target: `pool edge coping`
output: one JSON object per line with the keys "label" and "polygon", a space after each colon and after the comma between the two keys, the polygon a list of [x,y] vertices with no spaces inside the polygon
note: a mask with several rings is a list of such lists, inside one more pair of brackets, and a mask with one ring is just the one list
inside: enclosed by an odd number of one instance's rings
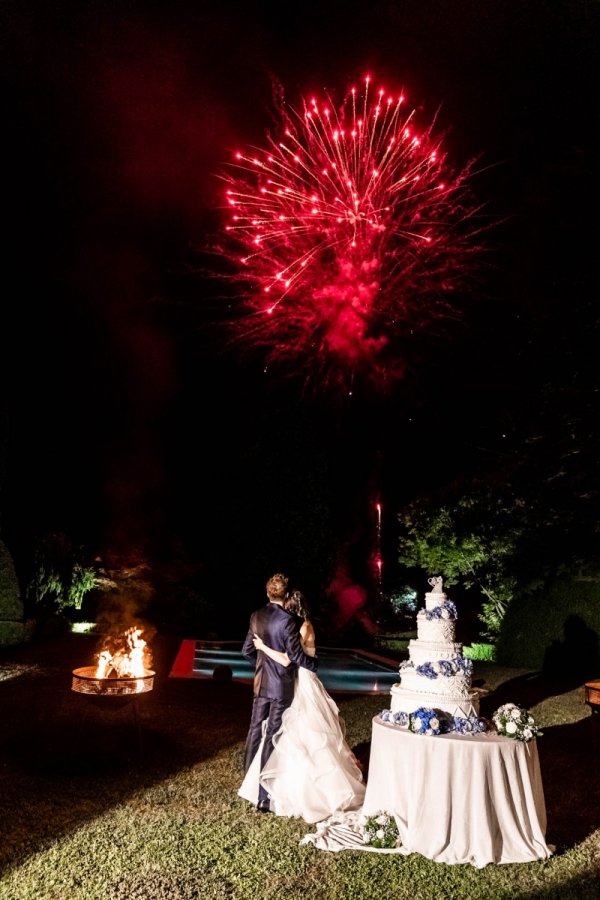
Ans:
{"label": "pool edge coping", "polygon": [[[195,650],[198,645],[209,647],[222,647],[226,645],[240,647],[244,643],[239,640],[219,640],[211,641],[199,639],[182,639],[180,647],[168,677],[195,680],[213,680],[213,675],[197,673],[190,674],[193,670],[193,662]],[[392,669],[397,669],[399,665],[398,661],[361,649],[326,645],[322,645],[322,650],[342,651],[359,655],[388,666]],[[389,688],[379,691],[364,691],[337,689],[327,689],[332,694],[378,695],[389,694]],[[240,684],[251,686],[253,680],[232,677],[231,681]]]}

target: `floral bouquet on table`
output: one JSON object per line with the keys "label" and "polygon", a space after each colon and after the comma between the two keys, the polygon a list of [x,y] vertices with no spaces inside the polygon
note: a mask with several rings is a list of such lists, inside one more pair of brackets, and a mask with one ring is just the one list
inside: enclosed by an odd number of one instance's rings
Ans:
{"label": "floral bouquet on table", "polygon": [[420,707],[409,715],[409,726],[410,730],[417,734],[428,735],[439,735],[442,730],[442,721],[437,711],[433,709],[424,707]]}
{"label": "floral bouquet on table", "polygon": [[488,730],[488,723],[485,717],[479,716],[474,713],[472,713],[467,716],[454,716],[449,730],[455,733],[465,735],[472,735],[484,733]]}
{"label": "floral bouquet on table", "polygon": [[400,845],[399,832],[394,817],[387,812],[381,811],[371,816],[367,817],[363,825],[363,842],[368,845],[379,849],[388,848],[386,849],[394,848]]}
{"label": "floral bouquet on table", "polygon": [[493,714],[492,719],[498,733],[520,741],[526,742],[543,734],[536,725],[533,716],[525,709],[513,703],[507,703],[498,708]]}
{"label": "floral bouquet on table", "polygon": [[383,722],[400,727],[405,728],[409,727],[409,714],[403,711],[393,712],[388,709],[384,709],[377,715]]}

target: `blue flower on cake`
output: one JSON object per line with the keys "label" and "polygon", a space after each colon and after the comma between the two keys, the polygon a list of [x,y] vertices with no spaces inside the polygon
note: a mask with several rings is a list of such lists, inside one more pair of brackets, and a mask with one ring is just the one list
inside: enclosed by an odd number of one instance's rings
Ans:
{"label": "blue flower on cake", "polygon": [[435,662],[427,662],[420,665],[416,666],[416,670],[419,674],[429,678],[434,679],[441,675],[447,677],[451,677],[461,672],[470,677],[473,669],[473,664],[471,660],[463,657],[456,657],[453,659],[442,659]]}
{"label": "blue flower on cake", "polygon": [[454,603],[449,600],[445,600],[444,602],[432,609],[425,609],[425,616],[428,621],[439,619],[453,620],[457,619],[457,609]]}
{"label": "blue flower on cake", "polygon": [[416,666],[416,671],[421,675],[430,679],[435,679],[438,677],[438,673],[431,662],[426,662],[426,663]]}
{"label": "blue flower on cake", "polygon": [[431,736],[440,734],[441,730],[441,723],[435,710],[430,708],[421,707],[409,715],[410,730],[417,734],[422,734]]}

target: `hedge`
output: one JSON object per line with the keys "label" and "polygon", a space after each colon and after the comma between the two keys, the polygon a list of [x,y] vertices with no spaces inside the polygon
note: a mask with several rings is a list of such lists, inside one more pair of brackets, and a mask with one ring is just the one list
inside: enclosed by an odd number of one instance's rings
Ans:
{"label": "hedge", "polygon": [[0,645],[7,645],[19,643],[27,639],[29,630],[23,622],[24,610],[20,595],[19,585],[11,555],[5,544],[0,541]]}
{"label": "hedge", "polygon": [[600,579],[564,576],[545,588],[530,595],[515,598],[511,603],[504,618],[496,649],[496,662],[508,666],[534,668],[552,674],[559,670],[564,674],[571,674],[586,678],[600,676]]}

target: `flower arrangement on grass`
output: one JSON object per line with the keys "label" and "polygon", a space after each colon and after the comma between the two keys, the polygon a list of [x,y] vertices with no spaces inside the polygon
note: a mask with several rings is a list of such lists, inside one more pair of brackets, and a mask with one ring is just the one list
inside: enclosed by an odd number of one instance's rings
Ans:
{"label": "flower arrangement on grass", "polygon": [[442,723],[437,711],[431,708],[421,707],[409,715],[409,726],[410,730],[417,734],[432,735],[437,735],[441,733],[442,727]]}
{"label": "flower arrangement on grass", "polygon": [[363,826],[363,842],[368,845],[379,849],[388,848],[395,848],[400,844],[398,827],[393,816],[386,812],[381,811],[367,818]]}
{"label": "flower arrangement on grass", "polygon": [[453,620],[457,619],[457,609],[454,603],[449,600],[445,600],[444,602],[432,609],[425,609],[425,616],[428,621],[439,619]]}
{"label": "flower arrangement on grass", "polygon": [[498,708],[493,714],[492,719],[498,733],[520,741],[526,742],[543,734],[536,725],[533,717],[525,708],[513,703],[507,703]]}

